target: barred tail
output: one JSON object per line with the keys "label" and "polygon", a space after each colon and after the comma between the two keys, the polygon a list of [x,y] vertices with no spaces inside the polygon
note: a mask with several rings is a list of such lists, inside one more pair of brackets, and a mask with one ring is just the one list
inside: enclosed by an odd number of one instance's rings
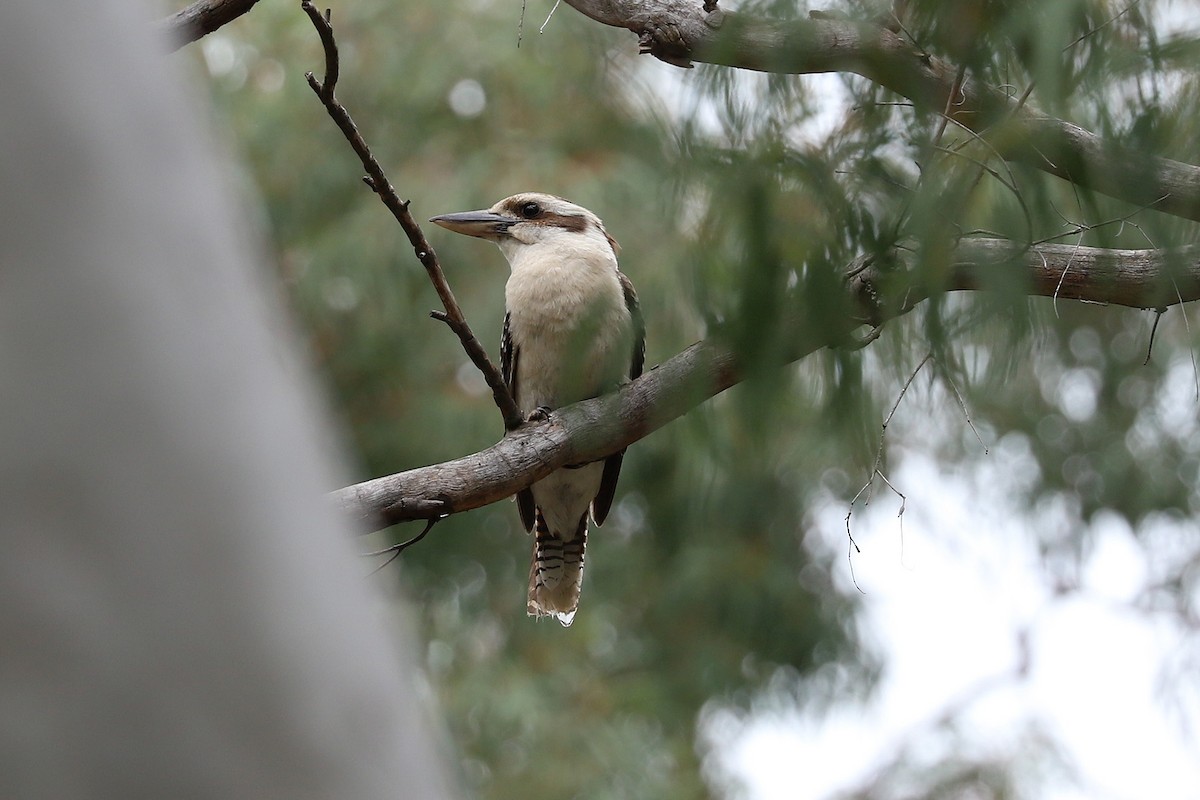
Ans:
{"label": "barred tail", "polygon": [[535,514],[534,541],[530,573],[527,611],[530,616],[554,616],[564,627],[571,625],[577,608],[581,589],[587,532],[587,512],[582,516],[572,537],[567,539],[551,532],[539,507]]}

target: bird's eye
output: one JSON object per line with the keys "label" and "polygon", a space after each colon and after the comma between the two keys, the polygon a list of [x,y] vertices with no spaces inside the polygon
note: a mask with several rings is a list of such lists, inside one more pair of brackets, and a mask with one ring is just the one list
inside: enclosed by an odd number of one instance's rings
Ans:
{"label": "bird's eye", "polygon": [[521,214],[527,219],[534,219],[541,213],[541,209],[538,203],[534,202],[527,202],[520,207]]}

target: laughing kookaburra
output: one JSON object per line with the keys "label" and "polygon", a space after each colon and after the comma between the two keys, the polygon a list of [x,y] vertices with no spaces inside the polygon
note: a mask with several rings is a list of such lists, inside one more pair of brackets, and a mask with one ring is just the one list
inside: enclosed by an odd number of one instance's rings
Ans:
{"label": "laughing kookaburra", "polygon": [[[441,215],[430,220],[449,230],[497,242],[510,265],[501,351],[502,375],[519,408],[531,416],[615,390],[622,381],[640,376],[644,360],[644,329],[634,288],[617,264],[618,245],[594,213],[556,196],[524,192],[501,201],[488,210]],[[624,453],[617,453],[599,462],[559,469],[515,496],[525,530],[535,532],[526,611],[533,616],[551,615],[568,626],[576,613],[581,587],[589,510],[597,526],[605,520],[612,503]]]}

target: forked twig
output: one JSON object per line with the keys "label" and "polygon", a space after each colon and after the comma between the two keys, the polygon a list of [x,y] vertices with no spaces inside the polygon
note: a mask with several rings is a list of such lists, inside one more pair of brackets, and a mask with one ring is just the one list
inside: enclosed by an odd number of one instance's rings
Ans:
{"label": "forked twig", "polygon": [[[913,371],[901,389],[891,409],[882,424],[879,442],[871,476],[864,488],[873,486],[873,479],[876,474],[883,476],[880,470],[887,429],[904,397],[919,373],[927,363],[934,359],[933,352],[926,355]],[[895,491],[894,487],[885,479],[885,483]],[[871,498],[871,492],[868,492],[867,504]],[[900,492],[896,492],[899,496],[904,497]]]}
{"label": "forked twig", "polygon": [[[881,425],[880,437],[873,465],[867,480],[850,500],[844,521],[850,546],[846,557],[851,561],[851,576],[854,580],[853,566],[851,557],[854,551],[861,552],[852,534],[851,521],[854,504],[865,494],[864,507],[872,501],[875,482],[877,476],[900,500],[900,507],[897,514],[900,527],[901,548],[903,549],[904,532],[903,521],[908,497],[895,486],[881,469],[887,430],[903,399],[918,375],[929,362],[934,361],[935,367],[940,364],[930,351],[914,369],[905,382],[898,393],[894,403]],[[965,401],[955,383],[942,367],[937,370],[949,385],[968,425],[983,448],[985,456],[989,451],[970,417]],[[861,591],[855,579],[855,587]]]}
{"label": "forked twig", "polygon": [[404,550],[422,540],[439,521],[445,516],[430,518],[421,532],[408,540],[377,551],[362,554],[366,557],[374,557],[388,554],[392,554],[385,562],[374,569],[367,575],[373,575],[386,567],[396,559]]}
{"label": "forked twig", "polygon": [[309,0],[302,0],[301,8],[308,15],[319,35],[325,54],[325,77],[323,81],[316,78],[312,72],[305,73],[305,78],[359,158],[367,174],[363,179],[391,212],[401,226],[441,300],[445,312],[437,312],[432,315],[447,325],[458,337],[466,354],[482,374],[503,417],[506,430],[512,430],[523,424],[524,420],[505,384],[501,374],[471,330],[448,284],[436,254],[408,209],[410,201],[401,200],[347,111],[334,96],[339,73],[339,57],[328,10],[322,16]]}
{"label": "forked twig", "polygon": [[[890,482],[881,470],[882,455],[885,444],[887,428],[895,414],[903,398],[924,366],[935,358],[932,352],[927,354],[912,372],[901,389],[891,409],[882,424],[880,437],[873,465],[867,480],[850,501],[844,520],[849,541],[854,551],[860,551],[852,535],[851,520],[854,505],[865,492],[867,497],[863,505],[869,505],[873,495],[874,482],[877,475],[902,501],[898,515],[901,521],[901,536],[903,536],[903,517],[906,507],[907,497]],[[853,573],[852,552],[848,550],[847,557],[851,564],[851,576],[855,586],[861,592]]]}

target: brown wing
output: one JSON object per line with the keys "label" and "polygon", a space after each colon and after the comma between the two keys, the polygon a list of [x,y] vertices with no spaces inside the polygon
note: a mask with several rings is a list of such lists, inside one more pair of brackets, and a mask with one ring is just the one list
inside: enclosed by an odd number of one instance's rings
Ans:
{"label": "brown wing", "polygon": [[[618,271],[626,305],[630,313],[634,335],[629,376],[631,380],[639,377],[643,372],[645,355],[645,326],[636,292],[628,277]],[[599,490],[592,504],[592,516],[598,526],[602,524],[608,514],[612,504],[623,460],[624,450],[605,458],[603,471]]]}
{"label": "brown wing", "polygon": [[[502,377],[512,397],[516,402],[517,394],[517,366],[519,358],[519,352],[513,343],[510,328],[510,314],[506,313],[503,327],[500,356]],[[516,495],[516,500],[520,517],[523,525],[528,532],[533,530],[535,519],[535,505],[531,490],[527,488],[519,491]]]}

